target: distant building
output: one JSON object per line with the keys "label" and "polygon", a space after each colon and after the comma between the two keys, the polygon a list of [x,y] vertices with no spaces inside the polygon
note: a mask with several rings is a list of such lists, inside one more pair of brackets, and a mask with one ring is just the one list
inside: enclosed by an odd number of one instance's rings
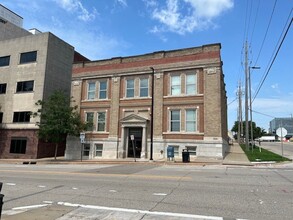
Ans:
{"label": "distant building", "polygon": [[[202,157],[224,158],[228,146],[227,117],[227,103],[224,79],[220,54],[221,44],[213,44],[197,47],[168,51],[161,51],[148,54],[126,57],[120,57],[89,62],[81,62],[73,64],[72,95],[77,102],[82,118],[92,125],[85,133],[85,140],[82,151],[83,159],[100,159],[131,158],[135,156],[143,160],[167,158],[167,148],[171,145],[174,149],[175,159],[181,159],[181,151],[189,150],[191,158]],[[71,137],[67,141],[65,157],[69,159],[79,159],[81,155],[80,139]],[[150,147],[153,135],[153,148]],[[153,130],[150,128],[153,119]],[[154,110],[152,115],[152,106]]]}
{"label": "distant building", "polygon": [[[6,19],[8,17],[2,17],[3,13],[1,13],[0,32],[0,128],[0,158],[38,158],[52,156],[54,155],[54,146],[38,140],[37,134],[38,128],[35,124],[38,119],[30,117],[30,113],[37,110],[35,103],[39,100],[45,100],[55,89],[63,89],[70,97],[71,83],[72,65],[74,58],[74,49],[72,46],[50,33],[42,33],[39,31],[33,31],[33,34],[25,30]],[[59,155],[64,155],[65,144],[60,150]],[[6,8],[5,13],[15,14]],[[78,60],[81,60],[82,56],[77,54]],[[0,5],[1,11],[4,6]]]}
{"label": "distant building", "polygon": [[269,128],[270,133],[275,134],[276,134],[276,130],[281,127],[285,128],[287,131],[287,137],[292,137],[293,135],[293,118],[291,117],[287,117],[289,118],[276,118],[271,121],[270,122],[270,130]]}

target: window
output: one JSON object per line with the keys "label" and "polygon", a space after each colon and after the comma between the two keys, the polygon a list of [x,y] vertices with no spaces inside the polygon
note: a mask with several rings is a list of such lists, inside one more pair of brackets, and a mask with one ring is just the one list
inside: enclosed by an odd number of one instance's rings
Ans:
{"label": "window", "polygon": [[140,79],[140,97],[148,97],[148,79]]}
{"label": "window", "polygon": [[16,92],[28,92],[33,91],[34,83],[34,81],[22,81],[24,82],[19,82],[17,83],[17,87]]}
{"label": "window", "polygon": [[0,112],[0,123],[2,123],[3,119],[3,112]]}
{"label": "window", "polygon": [[180,131],[180,110],[171,110],[170,113],[170,130],[173,131]]}
{"label": "window", "polygon": [[188,109],[187,111],[186,109],[186,131],[188,132],[192,132],[196,131],[196,110],[192,109]]}
{"label": "window", "polygon": [[95,144],[95,156],[98,157],[102,157],[103,148],[103,144]]}
{"label": "window", "polygon": [[5,57],[0,57],[0,67],[7,66],[9,66],[10,62],[10,56],[3,56]]}
{"label": "window", "polygon": [[196,151],[197,147],[195,146],[186,146],[186,148],[188,151],[190,156],[196,156]]}
{"label": "window", "polygon": [[186,75],[186,94],[189,95],[195,95],[197,90],[196,78],[196,74],[190,74]]}
{"label": "window", "polygon": [[25,138],[13,138],[11,141],[10,149],[10,153],[23,154],[27,153],[26,152],[27,139]]}
{"label": "window", "polygon": [[107,81],[101,81],[99,84],[99,99],[106,99],[107,97]]}
{"label": "window", "polygon": [[83,156],[89,156],[90,150],[90,144],[83,144]]}
{"label": "window", "polygon": [[174,75],[176,76],[171,76],[171,95],[180,95],[181,93],[181,80],[180,76]]}
{"label": "window", "polygon": [[20,58],[20,64],[30,63],[31,62],[35,62],[37,58],[37,51],[33,51],[31,52],[21,53]]}
{"label": "window", "polygon": [[87,98],[88,100],[95,99],[95,91],[96,87],[95,82],[91,82],[89,83],[88,84],[88,97]]}
{"label": "window", "polygon": [[87,131],[93,131],[94,114],[93,112],[87,112],[86,115]]}
{"label": "window", "polygon": [[4,84],[0,84],[0,94],[5,94],[6,92],[6,88],[7,84],[5,82]]}
{"label": "window", "polygon": [[13,119],[14,124],[16,122],[30,122],[30,112],[14,112]]}
{"label": "window", "polygon": [[126,80],[126,97],[134,97],[134,79],[129,79],[131,80]]}
{"label": "window", "polygon": [[97,131],[105,131],[106,119],[106,112],[98,112],[97,117]]}

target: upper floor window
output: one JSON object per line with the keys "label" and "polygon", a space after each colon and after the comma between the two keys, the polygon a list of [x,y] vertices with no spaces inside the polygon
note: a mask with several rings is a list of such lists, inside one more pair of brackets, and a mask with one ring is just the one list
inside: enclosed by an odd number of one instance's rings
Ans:
{"label": "upper floor window", "polygon": [[185,130],[188,132],[195,132],[196,130],[196,110],[194,109],[189,109],[187,110],[186,111],[186,115],[185,126],[186,126]]}
{"label": "upper floor window", "polygon": [[134,79],[130,79],[126,80],[126,96],[127,98],[134,97]]}
{"label": "upper floor window", "polygon": [[10,62],[10,56],[3,56],[5,57],[0,57],[0,67],[7,66],[9,66]]}
{"label": "upper floor window", "polygon": [[14,112],[13,119],[14,124],[16,122],[30,122],[30,115],[31,113],[26,111],[24,112]]}
{"label": "upper floor window", "polygon": [[180,95],[181,93],[181,79],[179,75],[173,75],[175,76],[171,76],[171,95]]}
{"label": "upper floor window", "polygon": [[36,62],[37,58],[37,51],[31,51],[33,52],[29,52],[21,53],[20,58],[20,64],[30,63],[32,62]]}
{"label": "upper floor window", "polygon": [[87,112],[86,115],[87,131],[92,131],[93,129],[94,116],[94,112]]}
{"label": "upper floor window", "polygon": [[170,113],[170,131],[180,131],[180,110],[171,110]]}
{"label": "upper floor window", "polygon": [[140,79],[140,97],[148,97],[148,79]]}
{"label": "upper floor window", "polygon": [[106,112],[98,112],[97,115],[97,131],[106,131]]}
{"label": "upper floor window", "polygon": [[196,93],[196,89],[197,85],[196,80],[197,82],[196,78],[196,74],[187,74],[186,77],[186,94],[189,95],[195,95]]}
{"label": "upper floor window", "polygon": [[88,91],[87,98],[88,100],[95,99],[95,94],[96,86],[95,82],[91,82],[89,83],[88,84]]}
{"label": "upper floor window", "polygon": [[5,94],[6,92],[6,88],[7,84],[5,83],[1,84],[0,85],[0,94]]}
{"label": "upper floor window", "polygon": [[34,83],[34,81],[21,81],[23,82],[19,82],[18,81],[17,86],[16,92],[26,92],[33,91]]}
{"label": "upper floor window", "polygon": [[106,99],[107,97],[107,81],[100,81],[99,84],[99,99]]}

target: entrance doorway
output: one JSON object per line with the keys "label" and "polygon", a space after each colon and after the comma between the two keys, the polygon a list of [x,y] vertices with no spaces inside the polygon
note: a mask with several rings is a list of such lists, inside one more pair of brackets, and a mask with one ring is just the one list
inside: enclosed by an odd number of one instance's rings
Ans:
{"label": "entrance doorway", "polygon": [[[128,133],[128,152],[127,156],[130,157],[134,158],[134,154],[136,158],[140,158],[141,157],[142,143],[142,127],[130,127]],[[132,134],[134,136],[134,140],[132,142],[131,138]]]}

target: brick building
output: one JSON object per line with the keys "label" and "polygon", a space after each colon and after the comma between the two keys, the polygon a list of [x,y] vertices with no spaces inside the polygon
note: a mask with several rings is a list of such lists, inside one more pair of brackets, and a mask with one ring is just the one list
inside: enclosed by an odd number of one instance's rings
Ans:
{"label": "brick building", "polygon": [[67,159],[79,159],[82,153],[84,159],[110,159],[135,157],[148,160],[152,158],[156,160],[167,158],[167,146],[174,146],[175,159],[181,159],[181,150],[188,149],[191,156],[191,160],[195,157],[206,157],[223,158],[227,149],[227,109],[225,85],[220,52],[221,44],[212,44],[198,47],[167,51],[161,51],[137,56],[123,57],[87,62],[80,62],[73,65],[71,93],[79,107],[80,113],[83,119],[92,125],[85,133],[85,142],[82,149],[79,139],[71,137],[67,139],[67,145],[65,155]]}
{"label": "brick building", "polygon": [[[55,89],[62,89],[70,96],[72,66],[74,55],[74,48],[51,33],[41,33],[36,30],[28,31],[22,28],[22,18],[0,4],[0,106],[0,158],[38,158],[52,156],[54,155],[54,146],[40,141],[37,136],[38,127],[35,124],[38,119],[30,117],[30,112],[38,111],[35,103],[39,100],[45,100]],[[62,150],[62,146],[58,155],[64,155],[65,143]],[[80,59],[80,55],[78,53],[75,58]]]}

